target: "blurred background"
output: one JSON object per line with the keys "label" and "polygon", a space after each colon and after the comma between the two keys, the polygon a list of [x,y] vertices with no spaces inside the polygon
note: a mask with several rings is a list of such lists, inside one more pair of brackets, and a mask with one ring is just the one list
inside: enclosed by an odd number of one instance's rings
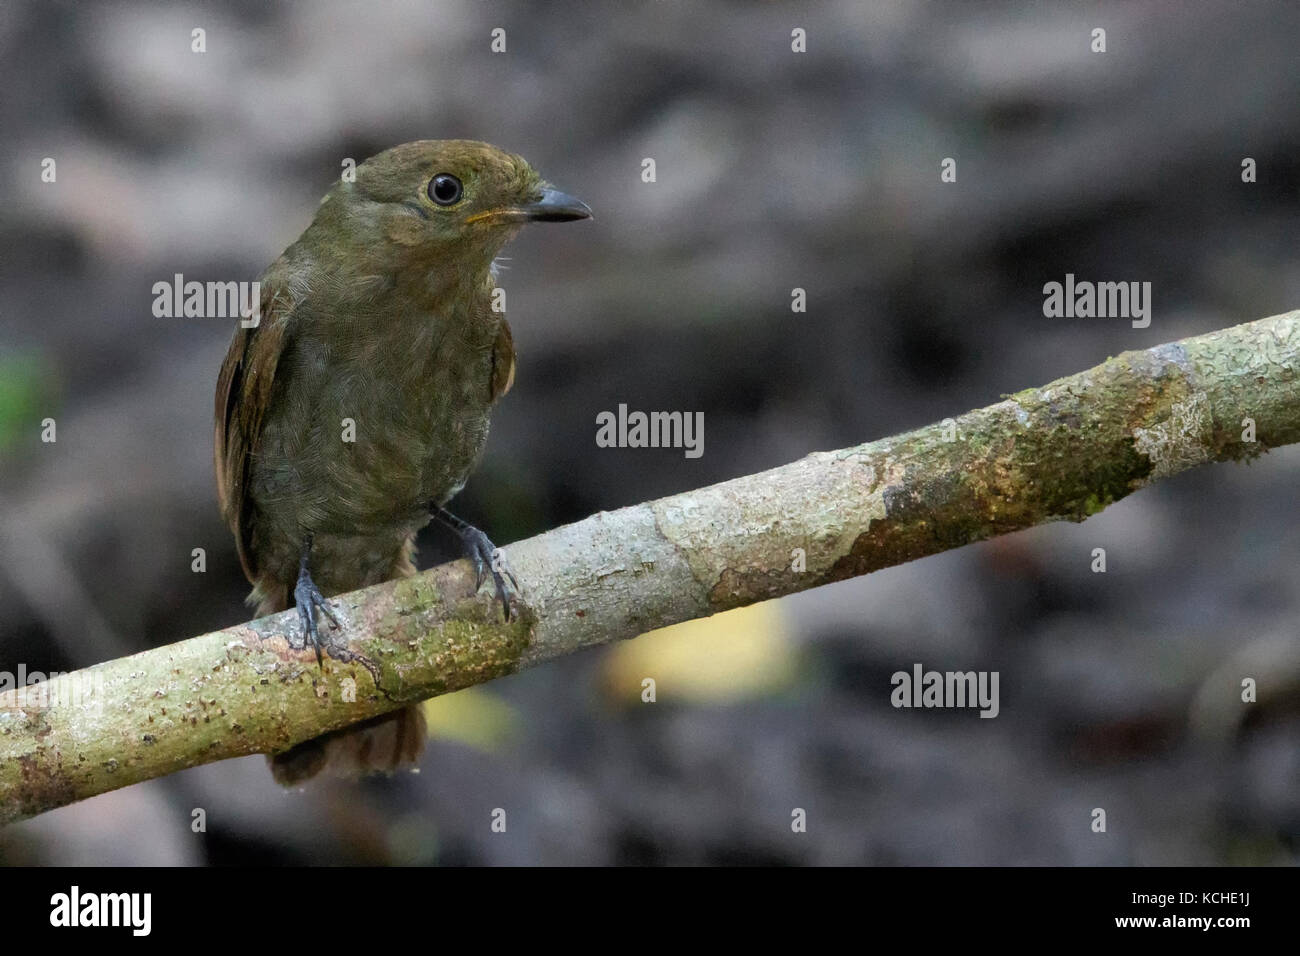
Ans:
{"label": "blurred background", "polygon": [[[517,385],[496,411],[487,456],[455,507],[502,545],[585,516],[914,428],[1144,347],[1300,307],[1300,6],[1293,3],[960,3],[845,0],[821,3],[247,2],[0,5],[0,669],[68,670],[244,621],[247,586],[215,504],[211,420],[215,379],[233,328],[228,320],[154,318],[152,284],[172,279],[253,280],[305,227],[342,165],[411,139],[476,137],[517,152],[596,211],[594,223],[524,231],[501,274],[519,355]],[[793,864],[1284,864],[1300,856],[1300,534],[1293,528],[1300,449],[1281,449],[1250,465],[1210,465],[1140,492],[1081,525],[1056,524],[546,665],[427,705],[434,736],[417,774],[280,791],[259,756],[205,766],[68,807],[0,831],[0,859],[8,863]],[[914,664],[1001,672],[1001,715],[891,709],[889,675]],[[595,415],[618,407],[705,412],[705,453],[595,447]],[[1152,282],[1153,320],[1043,318],[1043,286],[1065,277]],[[421,540],[421,566],[458,556],[455,545],[431,531]],[[1240,703],[1241,677],[1259,680],[1260,703]],[[641,677],[657,677],[658,702],[640,702]],[[1091,833],[1092,808],[1106,808],[1108,833]],[[957,159],[957,183],[940,183],[943,158]],[[207,833],[190,832],[193,807],[207,810]],[[496,807],[508,810],[508,833],[489,831]],[[192,548],[207,549],[207,573],[191,572]],[[39,440],[44,418],[57,419],[57,443]],[[1090,572],[1095,547],[1107,549],[1107,573]],[[791,312],[793,288],[807,290],[807,313]],[[791,832],[794,807],[807,810],[807,833]],[[1242,183],[1243,158],[1257,161],[1258,182]],[[791,52],[793,28],[806,30],[807,53]],[[490,52],[492,29],[505,30],[506,52]],[[42,159],[56,159],[57,181],[42,182]],[[1106,53],[1091,52],[1095,27],[1106,29]],[[191,52],[193,29],[205,30],[206,53]]]}

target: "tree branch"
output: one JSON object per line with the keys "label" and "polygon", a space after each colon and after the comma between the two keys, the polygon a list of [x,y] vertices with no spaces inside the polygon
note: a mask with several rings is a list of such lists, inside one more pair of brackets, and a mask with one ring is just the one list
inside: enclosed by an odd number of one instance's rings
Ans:
{"label": "tree branch", "polygon": [[[346,663],[329,659],[318,669],[313,651],[293,651],[284,637],[296,622],[291,611],[91,667],[49,682],[0,692],[0,823],[17,820],[100,793],[202,763],[259,752],[270,752],[425,698],[484,682],[583,648],[839,580],[1052,520],[1082,520],[1149,483],[1209,461],[1248,459],[1300,438],[1300,310],[1145,351],[1129,352],[1091,369],[936,425],[840,451],[814,454],[780,468],[586,519],[510,546],[507,556],[525,591],[518,618],[507,625],[486,593],[476,597],[468,564],[461,561],[333,599],[347,640],[359,659]],[[1253,419],[1255,442],[1244,440],[1246,418]]]}

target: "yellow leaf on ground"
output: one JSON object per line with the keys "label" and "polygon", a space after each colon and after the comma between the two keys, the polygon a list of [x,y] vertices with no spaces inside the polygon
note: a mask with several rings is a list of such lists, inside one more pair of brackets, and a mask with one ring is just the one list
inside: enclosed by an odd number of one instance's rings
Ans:
{"label": "yellow leaf on ground", "polygon": [[610,648],[603,664],[604,689],[612,700],[629,704],[641,703],[646,692],[645,680],[653,680],[656,702],[723,703],[777,692],[792,683],[797,659],[789,639],[789,628],[779,602],[768,601],[653,631]]}
{"label": "yellow leaf on ground", "polygon": [[424,701],[421,705],[427,722],[430,737],[450,740],[487,752],[497,751],[515,735],[520,721],[516,709],[495,694],[482,688],[473,687]]}

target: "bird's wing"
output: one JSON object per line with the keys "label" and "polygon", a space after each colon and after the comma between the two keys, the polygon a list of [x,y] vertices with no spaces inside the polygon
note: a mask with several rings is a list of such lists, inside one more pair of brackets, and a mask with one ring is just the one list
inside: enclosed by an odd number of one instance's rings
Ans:
{"label": "bird's wing", "polygon": [[509,391],[514,382],[516,357],[511,330],[506,320],[502,318],[497,336],[494,342],[492,357],[492,372],[489,399],[494,402]]}
{"label": "bird's wing", "polygon": [[219,373],[215,399],[214,455],[218,497],[222,516],[235,535],[240,562],[246,576],[253,584],[258,579],[251,544],[251,511],[247,485],[252,460],[260,436],[263,414],[269,405],[277,366],[285,345],[293,311],[292,299],[280,283],[265,279],[262,285],[260,323],[254,328],[238,327]]}

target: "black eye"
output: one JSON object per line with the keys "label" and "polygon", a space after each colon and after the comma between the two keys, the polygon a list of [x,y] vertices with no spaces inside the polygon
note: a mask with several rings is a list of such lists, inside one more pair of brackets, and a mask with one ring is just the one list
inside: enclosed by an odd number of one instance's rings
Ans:
{"label": "black eye", "polygon": [[430,182],[428,188],[428,194],[435,203],[446,206],[454,204],[461,198],[463,190],[460,180],[449,174],[437,174]]}

